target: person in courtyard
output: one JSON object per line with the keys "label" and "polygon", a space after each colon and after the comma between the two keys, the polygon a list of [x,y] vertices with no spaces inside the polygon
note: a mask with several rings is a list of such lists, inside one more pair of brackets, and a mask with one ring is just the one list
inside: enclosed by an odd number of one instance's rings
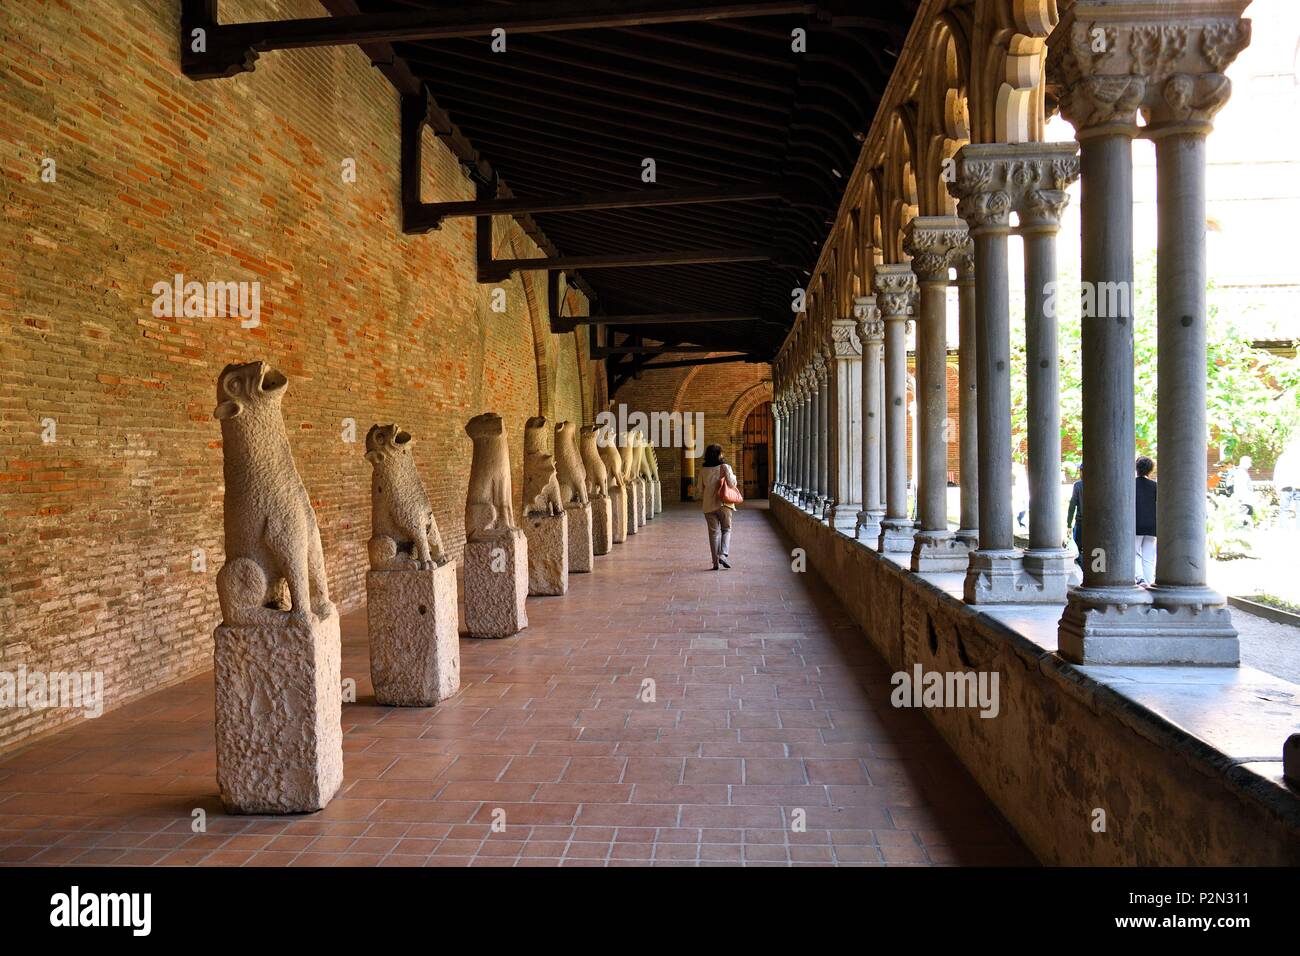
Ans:
{"label": "person in courtyard", "polygon": [[1079,477],[1073,484],[1067,510],[1066,526],[1071,532],[1071,536],[1076,549],[1075,563],[1082,571],[1081,522],[1081,499],[1083,479],[1083,468],[1081,463],[1078,469]]}
{"label": "person in courtyard", "polygon": [[1233,472],[1233,485],[1232,500],[1244,517],[1243,523],[1250,523],[1255,517],[1255,497],[1253,483],[1250,473],[1253,461],[1249,455],[1240,457],[1237,467]]}
{"label": "person in courtyard", "polygon": [[1136,524],[1135,553],[1138,585],[1149,586],[1155,582],[1156,540],[1157,530],[1156,517],[1157,483],[1149,477],[1156,466],[1150,457],[1142,456],[1136,459],[1136,493],[1135,498]]}
{"label": "person in courtyard", "polygon": [[702,506],[708,529],[713,570],[730,569],[729,550],[733,514],[735,505],[722,502],[720,495],[722,482],[735,490],[738,486],[736,476],[724,457],[722,447],[715,443],[707,446],[698,476],[697,484],[702,500]]}

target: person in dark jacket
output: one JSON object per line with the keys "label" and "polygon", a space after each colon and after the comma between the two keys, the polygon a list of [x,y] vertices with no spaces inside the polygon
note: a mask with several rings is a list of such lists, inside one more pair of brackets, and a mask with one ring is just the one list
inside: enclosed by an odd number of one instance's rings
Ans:
{"label": "person in dark jacket", "polygon": [[1082,479],[1083,469],[1081,464],[1079,468],[1079,477],[1073,484],[1072,491],[1067,510],[1066,527],[1071,530],[1072,539],[1078,552],[1074,561],[1082,570],[1083,566],[1081,540],[1081,507]]}
{"label": "person in dark jacket", "polygon": [[1138,573],[1137,584],[1148,587],[1155,582],[1156,542],[1157,529],[1156,518],[1157,483],[1149,477],[1156,465],[1150,457],[1142,456],[1136,459],[1136,516],[1135,569]]}

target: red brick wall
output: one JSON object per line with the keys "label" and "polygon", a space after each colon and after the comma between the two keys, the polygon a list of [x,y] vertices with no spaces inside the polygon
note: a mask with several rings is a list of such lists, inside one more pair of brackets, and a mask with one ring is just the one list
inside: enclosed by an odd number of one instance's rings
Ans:
{"label": "red brick wall", "polygon": [[[227,80],[192,82],[177,68],[178,1],[6,0],[0,7],[0,188],[5,208],[0,254],[0,670],[103,670],[109,707],[210,666],[210,634],[219,617],[213,578],[222,561],[221,432],[212,417],[217,372],[228,362],[265,358],[290,376],[284,410],[295,457],[321,524],[331,591],[345,609],[362,602],[369,519],[369,467],[362,457],[365,430],[375,421],[397,421],[417,437],[416,453],[446,543],[459,553],[470,444],[462,425],[472,414],[491,409],[506,417],[517,479],[523,420],[540,409],[563,417],[589,417],[598,366],[585,360],[585,337],[550,335],[540,274],[506,283],[508,311],[491,312],[488,288],[475,284],[472,220],[457,220],[423,237],[399,232],[398,95],[356,47],[264,53],[253,73]],[[155,319],[152,286],[178,272],[198,281],[261,280],[261,325],[244,330],[237,319]],[[424,199],[469,199],[474,192],[449,152],[427,136]],[[75,717],[75,712],[0,710],[0,749]],[[224,20],[321,16],[315,2],[223,2]],[[540,252],[511,222],[498,220],[494,245],[526,257]],[[57,181],[41,182],[41,160],[57,160]],[[44,418],[57,421],[57,443],[41,443]],[[340,440],[345,417],[356,420],[357,444]],[[207,573],[190,571],[195,548],[206,550]],[[356,159],[357,181],[342,182],[341,162]]]}

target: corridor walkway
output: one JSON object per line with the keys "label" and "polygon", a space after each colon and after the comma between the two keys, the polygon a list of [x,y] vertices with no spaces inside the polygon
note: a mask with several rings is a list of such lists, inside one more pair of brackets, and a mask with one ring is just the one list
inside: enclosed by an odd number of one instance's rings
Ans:
{"label": "corridor walkway", "polygon": [[[762,507],[738,514],[733,544],[734,571],[710,572],[703,522],[695,508],[671,508],[597,564],[597,573],[573,576],[568,597],[529,599],[530,628],[507,641],[462,640],[463,693],[434,710],[376,707],[369,686],[364,609],[344,617],[343,677],[356,679],[358,702],[343,707],[346,779],[339,796],[321,813],[293,818],[226,816],[216,795],[210,672],[0,759],[0,862],[13,864],[394,865],[1024,864],[1034,861],[918,712],[889,706],[889,672],[813,573],[795,574],[775,523]],[[206,833],[192,832],[196,809],[206,814]]]}

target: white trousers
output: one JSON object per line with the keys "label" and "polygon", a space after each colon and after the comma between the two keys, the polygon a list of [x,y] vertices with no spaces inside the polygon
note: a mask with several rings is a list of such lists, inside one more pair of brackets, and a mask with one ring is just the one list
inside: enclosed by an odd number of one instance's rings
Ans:
{"label": "white trousers", "polygon": [[1137,535],[1135,541],[1135,570],[1137,574],[1138,581],[1150,584],[1155,583],[1156,543],[1156,537],[1149,535]]}

